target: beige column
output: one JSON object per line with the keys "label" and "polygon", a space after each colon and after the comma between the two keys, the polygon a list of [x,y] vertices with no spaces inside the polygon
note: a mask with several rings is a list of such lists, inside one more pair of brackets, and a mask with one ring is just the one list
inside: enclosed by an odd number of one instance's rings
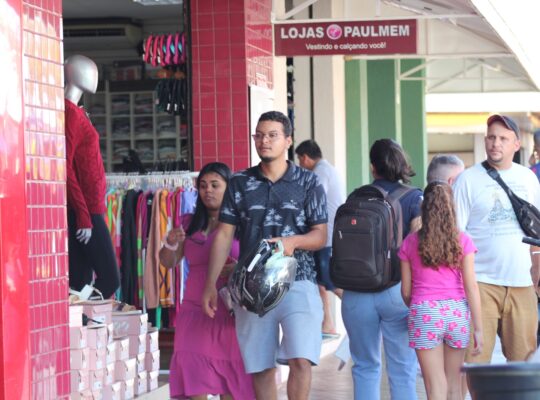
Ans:
{"label": "beige column", "polygon": [[[345,87],[344,56],[321,56],[313,57],[313,76],[311,80],[310,65],[310,57],[294,57],[294,66],[295,140],[297,144],[313,136],[322,149],[324,158],[336,166],[340,173],[345,177],[346,166],[345,145],[346,136],[345,131]],[[344,6],[344,0],[318,1],[313,6],[313,18],[343,18]],[[309,13],[307,9],[296,15],[294,19],[309,19]],[[311,109],[311,90],[313,90],[313,116]],[[303,1],[296,0],[293,5],[297,5]]]}

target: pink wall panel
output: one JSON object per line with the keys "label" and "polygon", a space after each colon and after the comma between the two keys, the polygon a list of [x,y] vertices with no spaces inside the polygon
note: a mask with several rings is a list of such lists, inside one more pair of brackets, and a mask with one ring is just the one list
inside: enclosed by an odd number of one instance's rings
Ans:
{"label": "pink wall panel", "polygon": [[218,160],[227,163],[234,171],[248,167],[250,158],[248,85],[255,85],[272,88],[272,31],[270,22],[271,0],[191,0],[192,47],[194,158],[196,171],[206,163]]}
{"label": "pink wall panel", "polygon": [[30,295],[28,282],[29,278],[26,236],[26,206],[24,156],[24,127],[22,48],[22,8],[19,0],[9,0],[0,3],[0,47],[2,51],[2,62],[0,78],[0,156],[0,324],[0,399],[26,399],[30,397],[30,387],[28,380],[30,369],[30,357],[29,320],[28,311]]}
{"label": "pink wall panel", "polygon": [[64,134],[63,87],[62,0],[22,1],[23,13],[23,59],[24,67],[25,145],[25,170],[27,199],[28,243],[30,306],[31,394],[33,399],[68,399],[70,391],[69,383],[69,350],[67,293],[68,289],[66,198],[65,191],[65,139]]}

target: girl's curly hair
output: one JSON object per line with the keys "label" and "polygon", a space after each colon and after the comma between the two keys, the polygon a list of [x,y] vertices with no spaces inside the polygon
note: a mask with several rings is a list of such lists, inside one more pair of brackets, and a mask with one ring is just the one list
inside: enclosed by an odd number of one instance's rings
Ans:
{"label": "girl's curly hair", "polygon": [[438,270],[438,266],[445,265],[455,268],[461,268],[461,261],[463,253],[462,247],[460,243],[460,234],[457,225],[452,189],[448,184],[439,182],[434,182],[427,185],[424,193],[424,199],[422,205],[422,226],[418,233],[419,242],[418,249],[420,257],[424,265]]}

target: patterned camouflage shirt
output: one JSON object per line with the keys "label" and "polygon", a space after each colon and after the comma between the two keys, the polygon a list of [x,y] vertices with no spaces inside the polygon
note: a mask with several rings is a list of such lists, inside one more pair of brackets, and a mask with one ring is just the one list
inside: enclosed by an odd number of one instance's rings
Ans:
{"label": "patterned camouflage shirt", "polygon": [[[288,161],[288,168],[283,177],[276,182],[272,182],[263,175],[259,165],[234,174],[230,180],[224,197],[219,220],[237,227],[240,240],[240,256],[258,244],[261,239],[268,239],[274,237],[285,237],[309,232],[311,226],[327,223],[327,206],[325,192],[316,175],[310,171],[299,167]],[[309,280],[316,283],[315,277],[313,253],[309,251],[296,249],[294,255],[298,262],[296,280]]]}

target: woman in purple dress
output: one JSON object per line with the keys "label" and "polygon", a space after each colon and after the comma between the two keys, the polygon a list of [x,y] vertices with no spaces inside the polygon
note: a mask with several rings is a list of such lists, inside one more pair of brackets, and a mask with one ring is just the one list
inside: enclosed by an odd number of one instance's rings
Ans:
{"label": "woman in purple dress", "polygon": [[[206,400],[208,395],[221,395],[221,399],[250,400],[255,398],[250,376],[245,372],[236,336],[234,320],[224,303],[220,302],[215,318],[210,318],[203,313],[200,302],[206,279],[210,251],[218,221],[219,211],[231,172],[225,164],[216,162],[205,165],[200,172],[197,180],[198,198],[194,214],[184,216],[181,227],[172,230],[167,234],[160,252],[160,261],[165,267],[174,267],[184,256],[189,266],[189,275],[187,279],[182,303],[176,317],[174,347],[170,368],[170,398],[181,399]],[[231,272],[239,251],[238,241],[234,241],[224,273],[217,284],[218,289],[225,285],[227,276]]]}

